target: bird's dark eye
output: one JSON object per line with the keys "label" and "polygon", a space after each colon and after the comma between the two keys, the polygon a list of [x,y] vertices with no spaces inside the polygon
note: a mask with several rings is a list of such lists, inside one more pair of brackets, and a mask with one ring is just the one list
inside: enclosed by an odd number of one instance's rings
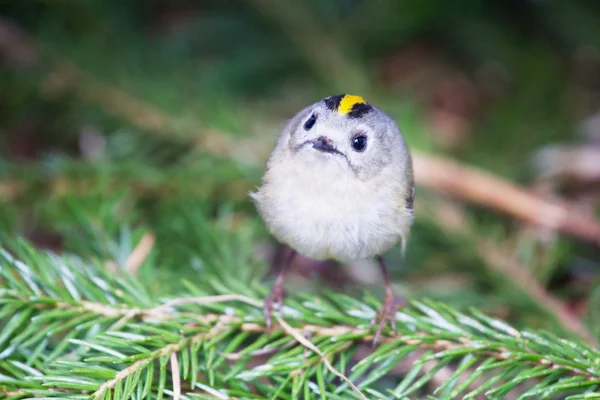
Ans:
{"label": "bird's dark eye", "polygon": [[367,144],[367,137],[362,135],[353,138],[352,142],[352,146],[354,150],[360,152],[364,150],[366,148]]}
{"label": "bird's dark eye", "polygon": [[316,122],[316,115],[314,114],[313,113],[305,123],[304,125],[304,129],[307,131],[311,129],[314,125]]}

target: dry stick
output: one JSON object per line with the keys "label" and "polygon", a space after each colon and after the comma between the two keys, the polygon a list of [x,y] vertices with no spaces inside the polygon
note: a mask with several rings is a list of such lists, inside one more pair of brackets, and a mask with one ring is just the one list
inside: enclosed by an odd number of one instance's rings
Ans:
{"label": "dry stick", "polygon": [[285,322],[280,316],[276,316],[279,324],[284,330],[287,333],[291,335],[294,339],[307,348],[313,351],[319,355],[326,366],[331,372],[343,380],[363,399],[368,400],[362,392],[354,385],[350,379],[336,369],[332,365],[324,354],[314,345],[295,329]]}
{"label": "dry stick", "polygon": [[580,214],[572,210],[563,202],[545,200],[501,178],[476,168],[462,165],[457,162],[431,155],[420,153],[415,153],[414,160],[415,179],[418,184],[443,193],[449,193],[455,196],[508,214],[516,217],[523,221],[578,237],[600,246],[600,224],[592,216]]}
{"label": "dry stick", "polygon": [[[135,276],[143,263],[152,250],[155,240],[154,234],[146,232],[128,256],[125,262],[124,269],[130,274]],[[111,260],[106,262],[106,265],[110,272],[115,273],[119,272],[116,262]]]}
{"label": "dry stick", "polygon": [[179,366],[177,356],[177,352],[173,351],[170,356],[171,371],[172,375],[173,385],[173,400],[180,400],[181,390],[181,383],[179,371]]}
{"label": "dry stick", "polygon": [[127,258],[125,264],[125,268],[129,273],[133,275],[137,275],[138,270],[144,261],[150,253],[154,245],[155,241],[155,237],[153,233],[146,232],[142,237],[139,242],[132,251]]}

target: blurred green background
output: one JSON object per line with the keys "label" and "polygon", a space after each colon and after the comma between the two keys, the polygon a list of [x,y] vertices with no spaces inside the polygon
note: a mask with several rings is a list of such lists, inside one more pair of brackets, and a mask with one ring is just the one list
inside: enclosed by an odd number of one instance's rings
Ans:
{"label": "blurred green background", "polygon": [[[267,233],[246,193],[260,181],[264,160],[285,120],[306,105],[336,93],[360,94],[396,118],[410,147],[419,154],[434,154],[469,168],[476,167],[520,186],[541,201],[557,200],[595,224],[600,176],[600,102],[600,3],[595,1],[355,0],[322,1],[262,0],[237,1],[93,0],[0,1],[0,230],[4,241],[22,235],[39,247],[104,261],[138,274],[158,294],[176,293],[182,278],[205,281],[226,273],[259,282],[281,251]],[[461,307],[474,306],[518,325],[599,339],[600,335],[599,243],[532,226],[485,204],[472,205],[467,194],[437,189],[418,180],[416,205],[417,219],[404,262],[398,248],[387,255],[398,293],[410,298],[431,297]],[[287,290],[322,290],[323,285],[352,293],[367,291],[380,298],[383,286],[376,267],[368,263],[344,266],[299,259],[289,277]],[[147,250],[140,265],[131,264],[130,255],[142,244]]]}

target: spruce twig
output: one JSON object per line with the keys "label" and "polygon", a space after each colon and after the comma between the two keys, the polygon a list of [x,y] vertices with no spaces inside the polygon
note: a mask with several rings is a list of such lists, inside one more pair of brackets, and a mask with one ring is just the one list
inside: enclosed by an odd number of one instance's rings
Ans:
{"label": "spruce twig", "polygon": [[[14,257],[4,251],[0,255],[0,317],[6,321],[0,340],[0,391],[22,397],[124,399],[135,393],[140,397],[160,398],[166,394],[190,399],[198,391],[229,398],[249,396],[254,387],[261,398],[271,398],[276,391],[289,394],[304,391],[329,398],[377,398],[392,395],[400,398],[416,393],[446,365],[460,365],[449,378],[437,384],[440,391],[457,396],[462,392],[466,399],[481,391],[492,397],[515,390],[526,396],[548,397],[550,393],[569,393],[574,396],[595,396],[600,381],[599,350],[545,333],[516,329],[501,320],[490,318],[475,310],[464,314],[446,305],[429,301],[415,302],[397,313],[398,333],[386,332],[378,348],[350,368],[347,363],[357,345],[370,342],[373,336],[367,323],[377,307],[333,293],[326,298],[289,298],[273,331],[268,333],[262,319],[260,293],[249,295],[218,293],[198,296],[193,294],[213,290],[204,285],[193,287],[181,297],[156,302],[144,294],[145,290],[134,277],[115,277],[105,274],[101,264],[79,263],[75,268],[68,257],[47,256],[21,244]],[[400,384],[386,395],[378,385],[379,380],[397,363],[416,351],[423,352]],[[253,367],[247,366],[257,349],[277,348],[267,361]],[[233,275],[220,283],[222,292],[240,284]],[[432,361],[437,365],[417,379],[423,366]],[[117,328],[113,324],[124,316],[129,316]],[[521,387],[522,382],[530,382],[534,386]],[[17,257],[27,255],[27,264]],[[233,359],[224,356],[232,353],[238,355]],[[482,375],[494,379],[478,380]],[[339,377],[344,383],[334,384]],[[310,334],[310,342],[302,334]],[[312,351],[305,355],[303,347]],[[332,374],[325,376],[323,368]]]}

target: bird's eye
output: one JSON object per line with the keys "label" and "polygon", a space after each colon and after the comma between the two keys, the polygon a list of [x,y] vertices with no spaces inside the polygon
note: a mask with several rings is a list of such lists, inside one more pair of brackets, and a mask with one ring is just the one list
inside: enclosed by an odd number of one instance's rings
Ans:
{"label": "bird's eye", "polygon": [[367,145],[367,137],[362,135],[358,136],[357,136],[352,139],[352,146],[355,151],[360,152],[364,151]]}
{"label": "bird's eye", "polygon": [[316,122],[316,115],[314,114],[313,113],[305,123],[304,125],[304,129],[307,131],[311,129],[314,125]]}

